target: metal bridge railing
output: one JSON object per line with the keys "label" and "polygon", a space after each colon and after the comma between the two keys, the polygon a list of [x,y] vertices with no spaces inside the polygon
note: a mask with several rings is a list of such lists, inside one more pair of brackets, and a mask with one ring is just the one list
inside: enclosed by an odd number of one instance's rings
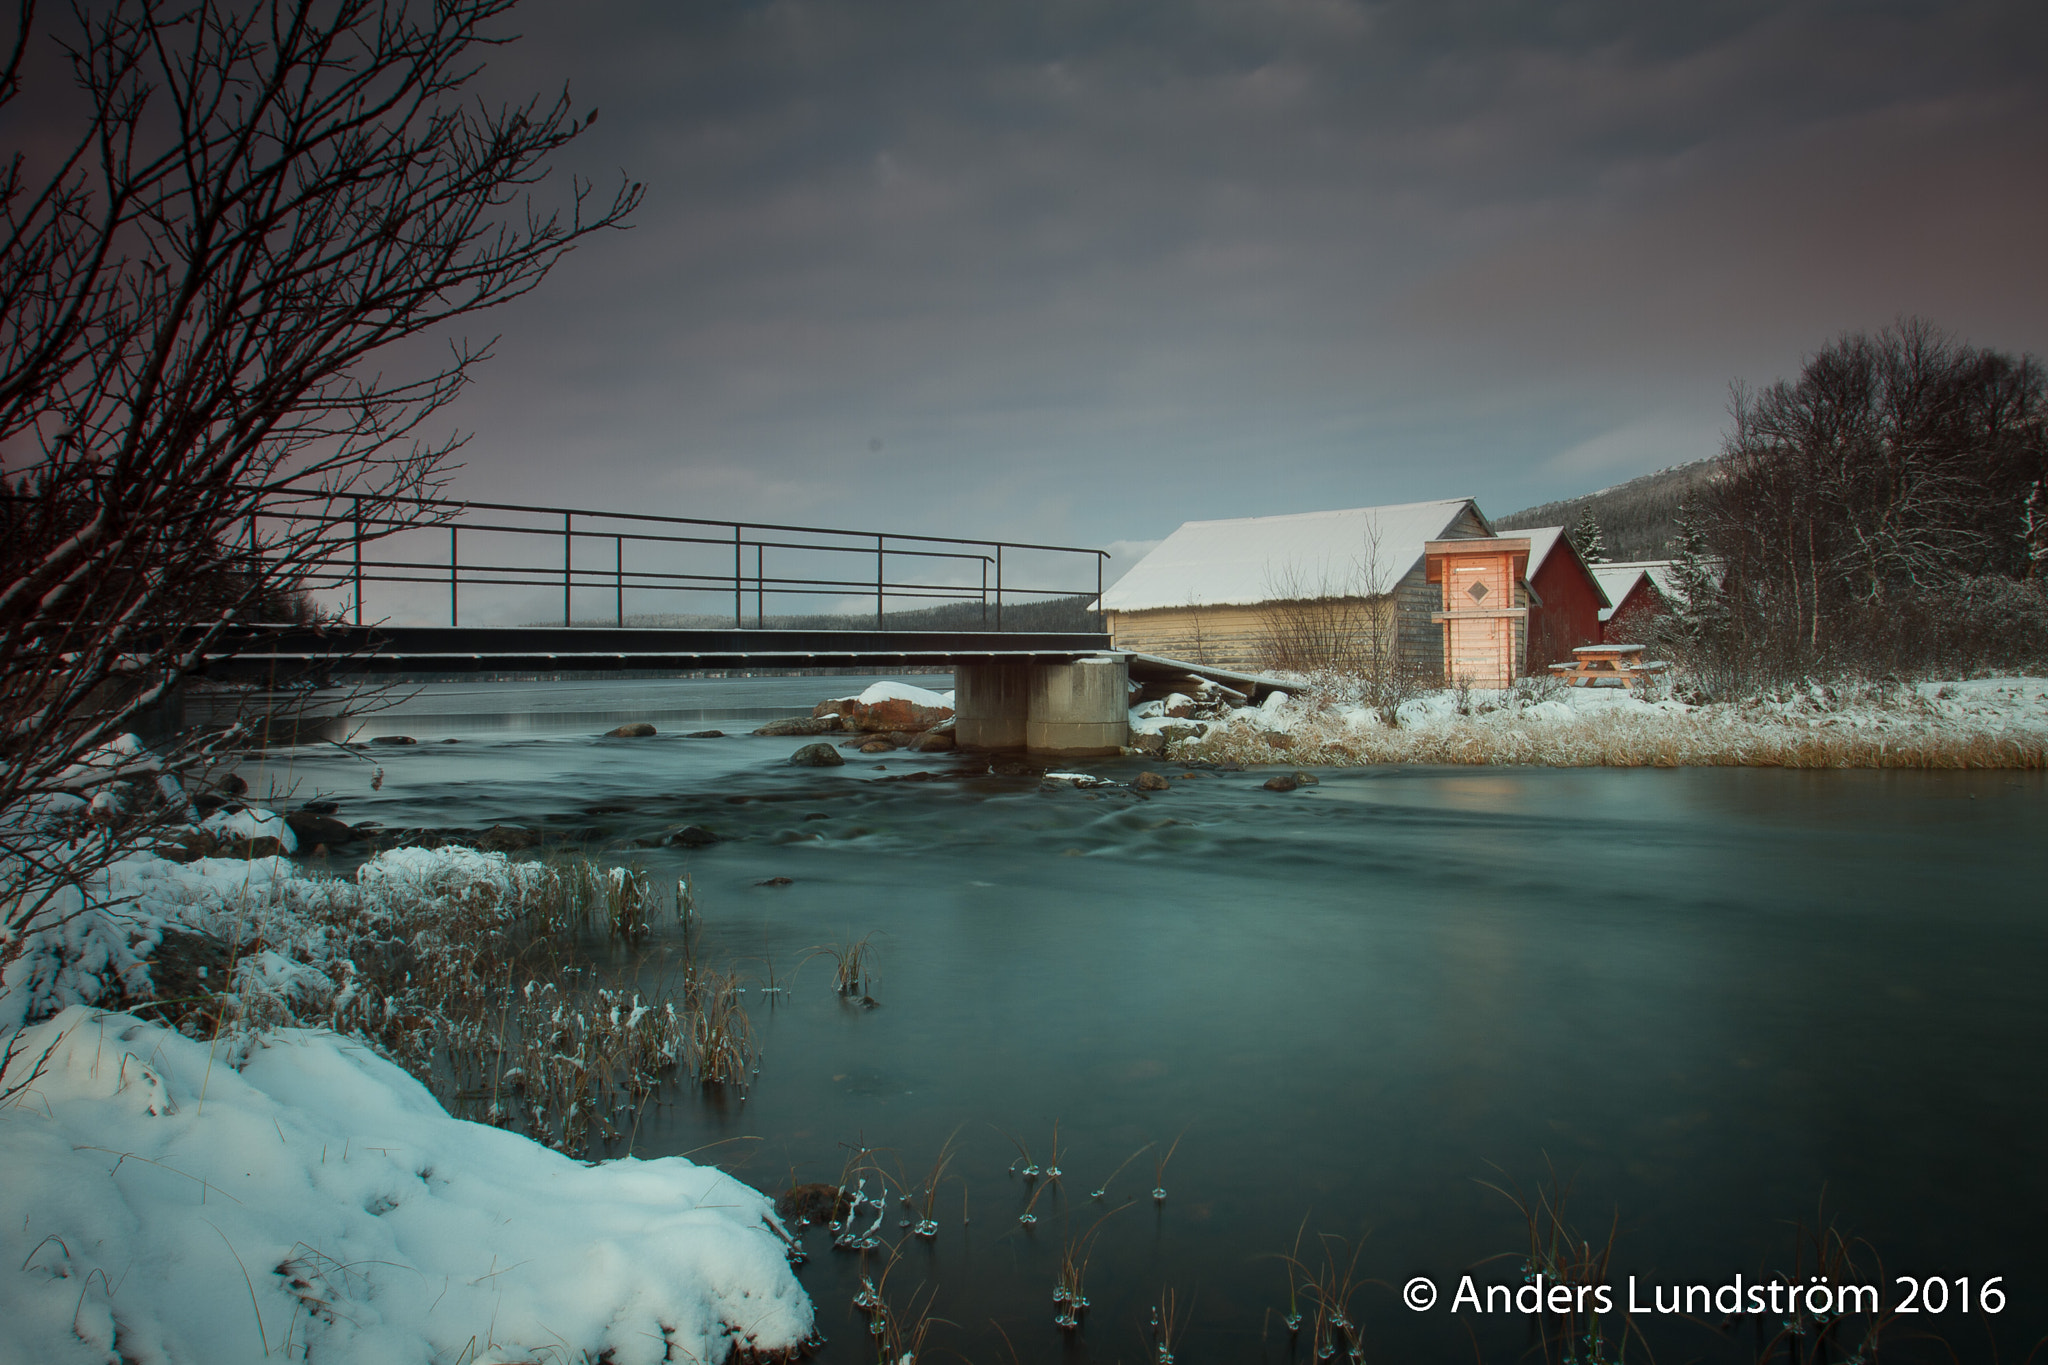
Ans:
{"label": "metal bridge railing", "polygon": [[[876,628],[882,628],[890,601],[979,603],[983,625],[1001,631],[1005,601],[1066,596],[1088,597],[1099,628],[1105,551],[1091,548],[487,502],[345,494],[286,488],[267,493],[264,511],[249,520],[250,553],[264,552],[260,519],[280,521],[303,543],[309,530],[325,550],[303,566],[298,586],[346,592],[355,624],[363,624],[365,587],[374,584],[447,585],[449,625],[459,626],[464,588],[560,586],[563,626],[574,626],[577,591],[606,591],[617,626],[626,623],[626,594],[730,594],[733,627],[745,629],[750,597],[754,627],[765,626],[770,599],[873,596]],[[474,547],[478,537],[517,537],[529,545],[558,546],[559,569],[530,555],[510,563],[506,555],[464,558],[464,533]],[[1067,560],[1084,581],[1058,586],[1017,582],[1015,564],[1019,554]],[[445,531],[445,553],[388,558],[379,548],[397,537],[440,539]],[[661,566],[662,551],[717,555],[718,568]],[[770,572],[771,554],[787,563],[817,556],[845,570]]]}

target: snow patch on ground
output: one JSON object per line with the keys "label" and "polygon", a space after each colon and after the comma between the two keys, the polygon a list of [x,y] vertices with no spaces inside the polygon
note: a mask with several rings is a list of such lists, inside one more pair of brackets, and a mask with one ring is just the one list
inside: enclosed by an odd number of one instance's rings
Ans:
{"label": "snow patch on ground", "polygon": [[11,1079],[41,1061],[41,1074],[0,1113],[0,1314],[10,1358],[36,1362],[313,1360],[339,1362],[571,1359],[724,1361],[736,1347],[779,1353],[797,1348],[812,1331],[812,1308],[785,1260],[786,1238],[766,1197],[720,1172],[677,1158],[584,1165],[510,1133],[450,1118],[416,1080],[362,1047],[325,1030],[287,1029],[209,1045],[134,1018],[75,1007],[21,1034]]}
{"label": "snow patch on ground", "polygon": [[[718,1171],[678,1158],[581,1163],[509,1131],[453,1119],[417,1080],[361,1043],[334,1031],[275,1024],[343,1016],[356,985],[336,924],[465,914],[514,916],[552,870],[465,848],[391,850],[364,864],[353,881],[302,875],[286,858],[177,860],[131,851],[74,884],[30,883],[14,909],[32,908],[0,983],[0,1358],[35,1362],[454,1361],[608,1360],[616,1363],[793,1358],[811,1336],[814,1313],[787,1260],[788,1239],[767,1197]],[[212,1040],[91,1006],[150,993],[149,960],[174,928],[240,945]],[[153,762],[140,746],[122,745],[79,774],[79,793],[5,811],[22,848],[59,866],[112,833],[77,825]],[[207,827],[231,839],[292,836],[277,814],[252,807],[216,816]]]}

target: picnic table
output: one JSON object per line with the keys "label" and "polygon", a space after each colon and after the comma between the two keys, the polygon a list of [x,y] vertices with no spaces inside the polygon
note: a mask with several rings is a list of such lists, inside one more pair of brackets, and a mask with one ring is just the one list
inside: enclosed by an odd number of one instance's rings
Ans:
{"label": "picnic table", "polygon": [[1647,647],[1639,644],[1602,644],[1574,648],[1572,661],[1550,664],[1549,668],[1573,686],[1587,686],[1611,682],[1630,689],[1645,679],[1668,668],[1667,663],[1642,660]]}

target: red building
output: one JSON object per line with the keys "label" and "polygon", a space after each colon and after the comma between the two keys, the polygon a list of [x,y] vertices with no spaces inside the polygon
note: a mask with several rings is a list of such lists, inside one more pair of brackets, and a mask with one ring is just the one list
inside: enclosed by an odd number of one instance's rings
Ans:
{"label": "red building", "polygon": [[1529,613],[1525,673],[1543,674],[1550,663],[1569,660],[1574,647],[1602,642],[1602,619],[1611,605],[1598,579],[1582,560],[1561,527],[1547,527],[1506,533],[1527,537],[1530,545],[1527,576]]}
{"label": "red building", "polygon": [[1643,623],[1649,618],[1666,610],[1673,596],[1672,560],[1601,563],[1594,571],[1611,604],[1610,609],[1602,612],[1602,643],[1640,643]]}

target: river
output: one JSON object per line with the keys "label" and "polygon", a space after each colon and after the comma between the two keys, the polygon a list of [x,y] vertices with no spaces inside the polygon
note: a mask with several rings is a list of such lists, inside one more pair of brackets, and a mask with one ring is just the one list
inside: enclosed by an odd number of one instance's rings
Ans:
{"label": "river", "polygon": [[[764,1056],[745,1098],[680,1093],[639,1125],[634,1155],[696,1153],[775,1193],[795,1180],[835,1180],[853,1146],[917,1187],[951,1134],[958,1152],[936,1199],[937,1238],[909,1239],[892,1208],[882,1234],[903,1247],[884,1288],[901,1314],[915,1301],[940,1319],[927,1345],[991,1359],[1151,1360],[1150,1308],[1174,1290],[1181,1362],[1308,1358],[1283,1328],[1290,1250],[1312,1269],[1353,1261],[1368,1359],[1515,1358],[1532,1341],[1526,1319],[1451,1308],[1459,1283],[1519,1285],[1529,1234],[1505,1189],[1569,1189],[1566,1219],[1595,1244],[1613,1235],[1612,1285],[1717,1285],[1793,1268],[1795,1224],[1833,1220],[1859,1243],[1860,1278],[1899,1298],[1895,1277],[2003,1278],[2004,1312],[1901,1320],[1949,1338],[1964,1359],[2020,1359],[2048,1327],[2040,1217],[2048,1207],[2047,980],[2048,788],[2041,773],[1389,768],[1333,771],[1293,794],[1263,791],[1263,772],[1199,772],[1158,795],[1058,786],[955,755],[854,756],[836,770],[788,767],[799,740],[747,736],[754,725],[860,689],[866,678],[431,684],[368,722],[363,734],[414,734],[419,746],[274,751],[252,778],[393,826],[522,823],[571,829],[662,876],[688,871],[703,923],[698,951],[788,988],[747,997]],[[864,1264],[812,1231],[803,1279],[818,1302],[828,1361],[873,1359],[864,1320],[848,1306]],[[1757,1322],[1731,1331],[1647,1313],[1638,1320],[1660,1359],[1753,1359]],[[870,1009],[838,998],[810,948],[868,937],[878,953]],[[1068,1340],[1052,1324],[1060,1246],[1093,1231],[1083,1331]],[[633,846],[681,823],[706,826],[723,841],[693,850]],[[1117,781],[1182,765],[1110,759],[1071,766]],[[1049,1165],[1056,1123],[1060,1180],[1022,1178],[1018,1142]],[[1434,1308],[1411,1312],[1394,1292],[1418,1275],[1440,1289]],[[653,942],[640,969],[656,976],[678,950],[673,934]],[[658,738],[598,738],[623,720],[653,720]],[[1111,1168],[1148,1143],[1096,1199]]]}

